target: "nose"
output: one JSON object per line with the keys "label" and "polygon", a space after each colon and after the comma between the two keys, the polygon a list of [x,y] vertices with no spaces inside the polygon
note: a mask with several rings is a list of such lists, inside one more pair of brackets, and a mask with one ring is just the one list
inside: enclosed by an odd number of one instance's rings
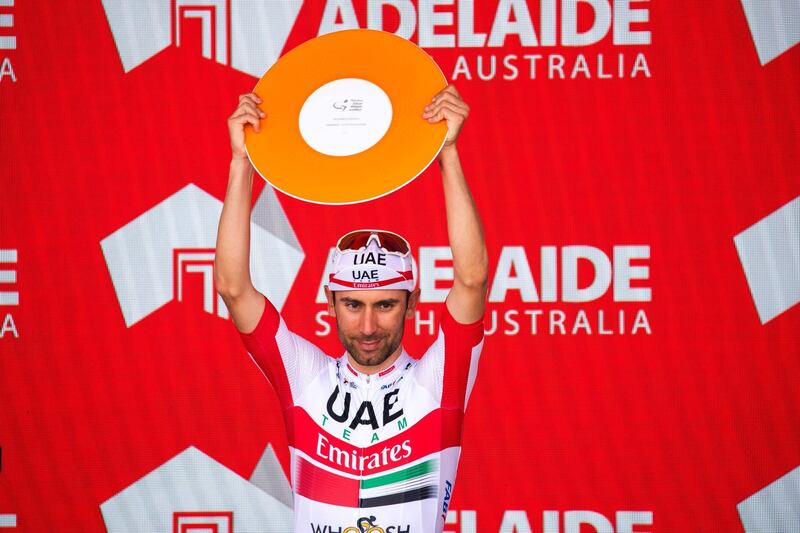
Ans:
{"label": "nose", "polygon": [[373,334],[377,331],[377,317],[375,313],[368,305],[362,314],[360,324],[360,333],[364,336],[369,336]]}

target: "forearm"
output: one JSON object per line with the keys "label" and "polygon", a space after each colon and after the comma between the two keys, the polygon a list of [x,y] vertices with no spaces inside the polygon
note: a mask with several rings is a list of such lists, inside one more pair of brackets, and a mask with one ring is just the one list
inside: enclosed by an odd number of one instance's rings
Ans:
{"label": "forearm", "polygon": [[445,147],[440,154],[438,161],[442,175],[449,241],[452,252],[455,281],[466,287],[481,289],[485,288],[488,276],[488,259],[481,220],[462,169],[457,151],[454,144]]}
{"label": "forearm", "polygon": [[215,280],[218,292],[224,297],[229,296],[235,297],[252,287],[249,268],[250,250],[250,225],[253,173],[253,168],[246,158],[231,160],[228,186],[218,229],[215,260]]}

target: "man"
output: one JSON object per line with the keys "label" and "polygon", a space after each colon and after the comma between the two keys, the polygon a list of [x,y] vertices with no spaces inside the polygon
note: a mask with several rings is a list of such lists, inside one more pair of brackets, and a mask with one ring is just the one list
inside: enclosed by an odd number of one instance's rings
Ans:
{"label": "man", "polygon": [[462,417],[475,379],[483,338],[482,322],[487,287],[488,263],[481,223],[460,165],[456,142],[469,110],[452,84],[437,94],[420,117],[431,123],[446,120],[449,135],[438,157],[443,182],[448,234],[453,257],[454,281],[442,310],[438,338],[418,361],[406,354],[401,343],[405,319],[413,318],[420,292],[415,286],[408,243],[401,236],[382,230],[354,231],[341,238],[334,253],[326,292],[330,316],[334,316],[345,354],[336,358],[327,356],[309,342],[292,333],[271,303],[252,286],[249,270],[250,217],[253,170],[244,150],[244,128],[249,125],[259,132],[261,121],[266,119],[257,94],[244,94],[228,122],[232,151],[229,182],[218,231],[215,274],[216,285],[247,348],[276,391],[282,407],[290,449],[296,532],[438,532],[443,529],[459,459]]}

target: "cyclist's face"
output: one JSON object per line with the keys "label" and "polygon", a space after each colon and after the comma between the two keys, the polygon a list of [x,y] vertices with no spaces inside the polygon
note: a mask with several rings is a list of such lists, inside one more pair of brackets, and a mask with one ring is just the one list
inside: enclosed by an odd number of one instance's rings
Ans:
{"label": "cyclist's face", "polygon": [[348,352],[360,366],[378,366],[399,350],[404,330],[404,320],[413,316],[418,292],[410,293],[404,290],[357,290],[353,291],[339,291],[334,295],[329,292],[329,310],[336,318],[339,338]]}

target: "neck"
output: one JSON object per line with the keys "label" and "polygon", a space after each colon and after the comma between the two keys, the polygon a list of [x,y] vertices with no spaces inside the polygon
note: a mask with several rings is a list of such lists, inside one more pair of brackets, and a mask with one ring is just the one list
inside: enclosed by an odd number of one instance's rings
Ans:
{"label": "neck", "polygon": [[392,366],[401,355],[403,350],[402,345],[400,345],[393,354],[389,356],[386,360],[379,365],[369,366],[365,366],[358,364],[349,353],[347,354],[349,363],[356,371],[364,374],[371,375],[382,371]]}

